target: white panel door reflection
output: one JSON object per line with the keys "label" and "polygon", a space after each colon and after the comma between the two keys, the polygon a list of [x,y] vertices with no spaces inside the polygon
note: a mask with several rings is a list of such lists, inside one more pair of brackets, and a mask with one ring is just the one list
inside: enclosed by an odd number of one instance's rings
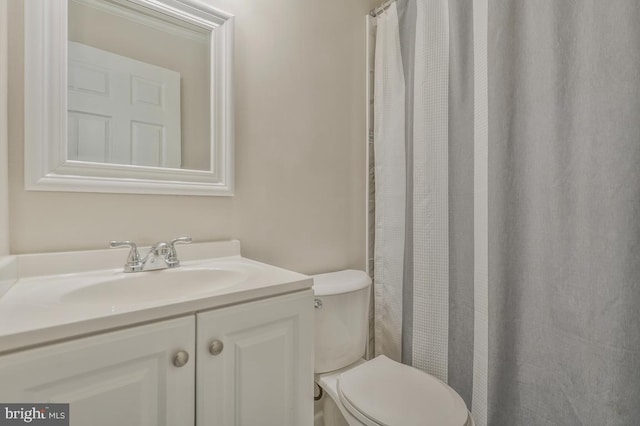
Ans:
{"label": "white panel door reflection", "polygon": [[68,93],[68,160],[176,168],[181,168],[180,73],[78,43],[69,42]]}

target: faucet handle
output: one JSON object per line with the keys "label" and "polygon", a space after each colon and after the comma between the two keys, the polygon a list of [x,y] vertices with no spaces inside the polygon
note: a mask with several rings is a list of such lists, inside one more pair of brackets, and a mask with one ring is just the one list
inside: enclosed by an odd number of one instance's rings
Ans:
{"label": "faucet handle", "polygon": [[177,244],[188,244],[192,242],[192,237],[181,237],[171,240],[169,246],[169,253],[167,259],[167,263],[172,267],[178,267],[180,263],[177,257],[177,252],[175,246]]}
{"label": "faucet handle", "polygon": [[110,241],[110,248],[129,247],[131,248],[129,253],[127,259],[126,263],[124,267],[125,272],[132,272],[141,266],[141,261],[137,246],[134,242],[128,241]]}
{"label": "faucet handle", "polygon": [[192,243],[192,238],[187,236],[185,237],[181,237],[174,239],[170,241],[170,245],[173,247],[176,244],[182,243],[183,244],[187,244]]}

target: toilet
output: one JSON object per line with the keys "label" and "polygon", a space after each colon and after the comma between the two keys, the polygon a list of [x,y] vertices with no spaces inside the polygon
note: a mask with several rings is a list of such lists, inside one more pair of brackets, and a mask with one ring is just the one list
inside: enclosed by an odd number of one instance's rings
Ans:
{"label": "toilet", "polygon": [[369,306],[371,280],[365,272],[353,270],[314,275],[315,308],[315,380],[322,393],[322,419],[325,426],[473,426],[474,422],[463,400],[451,387],[434,377],[417,369],[392,360],[382,355],[366,362],[363,357],[368,335]]}

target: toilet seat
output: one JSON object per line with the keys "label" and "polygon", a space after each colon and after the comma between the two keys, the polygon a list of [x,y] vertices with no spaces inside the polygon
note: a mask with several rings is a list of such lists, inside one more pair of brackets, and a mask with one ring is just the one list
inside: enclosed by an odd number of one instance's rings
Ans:
{"label": "toilet seat", "polygon": [[465,403],[459,395],[447,385],[434,377],[414,368],[395,362],[383,355],[341,373],[337,380],[337,390],[340,401],[349,412],[365,426],[393,426],[397,425],[408,426],[416,425],[425,426],[464,426],[471,423]]}

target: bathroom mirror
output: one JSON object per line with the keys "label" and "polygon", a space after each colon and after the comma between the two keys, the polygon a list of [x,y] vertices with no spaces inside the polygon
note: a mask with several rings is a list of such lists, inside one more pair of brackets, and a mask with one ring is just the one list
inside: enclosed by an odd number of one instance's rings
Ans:
{"label": "bathroom mirror", "polygon": [[233,16],[193,0],[52,0],[25,2],[25,189],[35,190],[202,195],[233,195],[233,146],[232,81]]}

